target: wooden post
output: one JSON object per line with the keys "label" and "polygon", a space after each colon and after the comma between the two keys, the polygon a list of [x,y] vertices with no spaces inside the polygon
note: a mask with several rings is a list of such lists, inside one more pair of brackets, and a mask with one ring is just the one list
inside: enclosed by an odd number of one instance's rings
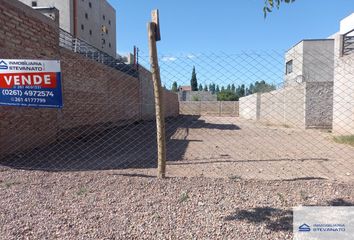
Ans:
{"label": "wooden post", "polygon": [[150,22],[148,25],[149,50],[150,57],[150,61],[153,83],[154,88],[155,104],[157,135],[158,159],[158,172],[157,174],[158,178],[165,178],[166,172],[166,151],[165,128],[164,110],[163,103],[163,91],[161,85],[160,72],[158,62],[156,40],[160,37],[156,35],[159,34],[158,28],[158,24],[154,22]]}

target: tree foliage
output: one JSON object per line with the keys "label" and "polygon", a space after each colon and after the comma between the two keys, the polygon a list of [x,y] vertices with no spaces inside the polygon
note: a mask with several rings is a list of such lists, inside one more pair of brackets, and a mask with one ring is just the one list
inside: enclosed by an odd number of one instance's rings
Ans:
{"label": "tree foliage", "polygon": [[263,10],[264,14],[264,17],[266,17],[268,13],[272,12],[274,8],[280,9],[279,8],[282,3],[292,3],[296,0],[263,0],[265,1]]}
{"label": "tree foliage", "polygon": [[217,95],[217,100],[220,101],[238,101],[239,98],[236,93],[230,90],[226,90],[228,89],[220,91]]}
{"label": "tree foliage", "polygon": [[171,91],[174,92],[178,92],[178,88],[177,83],[175,80],[172,85],[172,87]]}
{"label": "tree foliage", "polygon": [[256,93],[263,93],[272,91],[276,89],[275,85],[270,84],[266,83],[263,79],[262,81],[256,81],[254,87],[253,86],[251,94]]}
{"label": "tree foliage", "polygon": [[205,83],[203,91],[208,91],[208,87]]}
{"label": "tree foliage", "polygon": [[198,91],[198,84],[196,72],[195,67],[193,67],[192,75],[191,80],[191,90],[194,91]]}
{"label": "tree foliage", "polygon": [[262,93],[269,92],[275,90],[276,90],[276,86],[272,84],[267,83],[263,80],[261,81],[256,81],[255,83],[251,83],[247,88],[245,84],[238,85],[236,88],[234,84],[229,85],[231,84],[226,85],[226,87],[217,85],[215,91],[213,92],[215,85],[216,84],[210,84],[209,90],[212,94],[217,94],[217,100],[220,101],[237,101],[242,97],[253,94],[258,93]]}

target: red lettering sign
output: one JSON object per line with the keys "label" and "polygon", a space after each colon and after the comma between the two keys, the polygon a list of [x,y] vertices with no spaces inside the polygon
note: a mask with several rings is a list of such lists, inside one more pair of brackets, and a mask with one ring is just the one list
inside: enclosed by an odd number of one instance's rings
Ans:
{"label": "red lettering sign", "polygon": [[0,74],[0,88],[12,88],[15,86],[39,86],[43,88],[56,88],[57,84],[56,73],[10,73],[6,74]]}

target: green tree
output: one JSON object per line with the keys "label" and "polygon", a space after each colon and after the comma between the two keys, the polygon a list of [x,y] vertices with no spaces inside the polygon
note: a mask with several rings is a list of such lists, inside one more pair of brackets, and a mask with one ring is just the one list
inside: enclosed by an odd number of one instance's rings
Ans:
{"label": "green tree", "polygon": [[203,91],[203,87],[202,84],[199,84],[198,91]]}
{"label": "green tree", "polygon": [[244,97],[246,95],[246,91],[245,86],[244,84],[240,85],[239,85],[236,90],[236,94],[240,97]]}
{"label": "green tree", "polygon": [[269,92],[277,89],[275,85],[266,83],[263,79],[262,81],[256,81],[253,85],[253,83],[250,84],[248,90],[247,88],[247,92],[245,89],[245,95],[248,95],[256,93],[262,93]]}
{"label": "green tree", "polygon": [[232,90],[223,90],[217,94],[217,100],[220,101],[238,101],[239,99],[239,97],[235,94],[237,93],[230,91]]}
{"label": "green tree", "polygon": [[206,83],[204,86],[204,90],[203,88],[204,91],[208,91],[208,87]]}
{"label": "green tree", "polygon": [[194,91],[198,91],[198,84],[196,72],[194,65],[193,68],[191,80],[191,90]]}
{"label": "green tree", "polygon": [[233,92],[237,91],[236,90],[235,84],[232,84],[231,87],[231,91]]}
{"label": "green tree", "polygon": [[219,85],[217,85],[215,91],[217,93],[221,92],[220,91]]}
{"label": "green tree", "polygon": [[262,81],[258,82],[259,81],[255,82],[255,84],[254,88],[253,93],[263,93],[272,91],[276,89],[276,87],[274,85],[266,83],[263,79]]}
{"label": "green tree", "polygon": [[252,82],[249,87],[249,94],[253,94],[254,92],[254,86]]}
{"label": "green tree", "polygon": [[178,92],[178,86],[176,81],[174,81],[172,85],[172,90],[171,88],[172,92]]}
{"label": "green tree", "polygon": [[199,96],[195,95],[192,96],[192,101],[200,101]]}
{"label": "green tree", "polygon": [[264,0],[264,9],[263,7],[264,17],[268,16],[267,15],[267,13],[269,13],[273,11],[273,10],[275,6],[278,10],[282,2],[283,3],[292,3],[296,1],[294,0]]}
{"label": "green tree", "polygon": [[231,85],[229,83],[227,86],[227,90],[230,91],[231,91]]}
{"label": "green tree", "polygon": [[215,83],[211,83],[213,84],[210,84],[209,89],[209,91],[213,94],[215,94],[216,90],[216,86]]}

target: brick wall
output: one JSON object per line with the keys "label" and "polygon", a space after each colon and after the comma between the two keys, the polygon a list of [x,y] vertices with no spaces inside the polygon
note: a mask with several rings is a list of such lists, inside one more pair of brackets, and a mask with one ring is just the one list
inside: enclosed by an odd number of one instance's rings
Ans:
{"label": "brick wall", "polygon": [[[29,59],[57,59],[59,56],[59,37],[58,24],[27,6],[17,1],[0,0],[0,55],[2,59],[10,58]],[[57,110],[51,109],[18,108],[0,106],[0,153],[10,153],[18,150],[22,150],[40,145],[44,141],[51,142],[56,139],[57,129],[58,125],[57,120],[58,115]]]}
{"label": "brick wall", "polygon": [[164,90],[164,95],[163,93],[164,99],[164,105],[165,117],[175,117],[179,115],[179,107],[178,96],[177,94],[170,91]]}
{"label": "brick wall", "polygon": [[[152,77],[151,72],[139,65],[140,92],[141,100],[141,116],[143,120],[150,120],[155,119],[155,114],[154,93]],[[171,117],[178,116],[179,112],[179,108],[178,95],[174,93],[167,90],[163,90],[165,117]]]}
{"label": "brick wall", "polygon": [[[60,59],[62,70],[63,99],[64,106],[62,110],[55,109],[8,107],[0,106],[0,154],[7,154],[28,149],[32,149],[45,144],[49,144],[59,139],[76,136],[85,133],[130,123],[143,119],[147,120],[154,119],[154,112],[147,110],[142,118],[144,106],[150,106],[154,110],[154,98],[151,94],[152,89],[151,74],[146,70],[146,78],[138,79],[89,59],[59,47],[59,28],[57,23],[29,7],[17,1],[0,0],[0,58],[21,59]],[[166,91],[164,95],[166,116],[178,116],[178,102],[177,95]]]}
{"label": "brick wall", "polygon": [[54,59],[59,56],[59,25],[45,16],[16,0],[0,0],[0,54],[1,58],[25,58]]}
{"label": "brick wall", "polygon": [[75,129],[79,127],[100,125],[108,123],[115,126],[130,123],[139,120],[139,80],[124,73],[89,59],[63,48],[60,50],[63,84],[63,100],[64,106],[58,118],[60,129]]}

